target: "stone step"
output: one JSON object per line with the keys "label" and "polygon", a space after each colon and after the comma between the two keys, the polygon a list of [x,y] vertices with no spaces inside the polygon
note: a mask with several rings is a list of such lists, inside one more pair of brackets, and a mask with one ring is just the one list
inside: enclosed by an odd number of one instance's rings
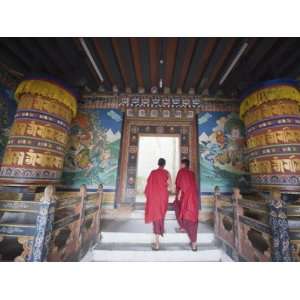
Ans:
{"label": "stone step", "polygon": [[[151,243],[140,243],[136,244],[130,243],[106,243],[98,242],[98,244],[92,249],[95,251],[101,250],[110,251],[147,251],[152,250],[151,245]],[[189,243],[161,243],[160,246],[160,250],[163,251],[191,251],[191,249]],[[218,247],[213,243],[206,244],[200,243],[198,245],[199,249],[203,249],[207,250],[211,249],[215,249]]]}
{"label": "stone step", "polygon": [[[136,244],[151,243],[153,240],[153,233],[141,233],[119,232],[109,232],[103,231],[101,234],[101,243],[121,243]],[[187,234],[183,233],[167,233],[160,239],[162,244],[177,243],[188,243],[189,241]],[[214,233],[209,232],[205,233],[197,233],[197,239],[199,243],[203,243],[207,244],[213,242],[215,238]]]}
{"label": "stone step", "polygon": [[[103,209],[102,214],[102,219],[115,219],[113,220],[120,219],[131,219],[144,220],[145,215],[145,211],[141,209],[124,208],[120,208],[118,209]],[[176,219],[175,214],[173,210],[168,210],[165,219],[168,220],[174,220]]]}
{"label": "stone step", "polygon": [[89,261],[106,262],[154,262],[158,261],[165,262],[204,262],[208,261],[212,262],[221,261],[222,257],[222,250],[212,244],[199,244],[197,252],[193,252],[187,244],[184,245],[176,243],[165,245],[167,244],[161,244],[161,251],[153,251],[149,243],[141,244],[119,243],[101,243],[97,245],[89,256]]}
{"label": "stone step", "polygon": [[[145,214],[144,210],[133,210],[130,215],[130,218],[133,219],[144,220]],[[176,220],[175,214],[174,211],[172,211],[168,210],[165,217],[165,220]]]}
{"label": "stone step", "polygon": [[[104,219],[101,223],[101,231],[108,232],[117,232],[140,233],[152,233],[152,224],[144,224],[144,220],[134,219],[122,219],[124,220],[116,219]],[[176,220],[165,220],[165,233],[175,233],[176,228],[178,228],[178,224]],[[205,223],[199,223],[198,228],[198,232],[203,233],[213,233],[213,227]]]}

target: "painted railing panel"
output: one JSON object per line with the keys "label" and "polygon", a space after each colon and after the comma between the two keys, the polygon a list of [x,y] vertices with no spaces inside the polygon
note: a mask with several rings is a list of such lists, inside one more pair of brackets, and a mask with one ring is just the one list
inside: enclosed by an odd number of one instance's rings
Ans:
{"label": "painted railing panel", "polygon": [[100,233],[100,213],[103,194],[102,186],[100,186],[98,192],[93,194],[88,194],[84,185],[81,187],[80,192],[74,192],[67,195],[56,193],[53,186],[47,186],[42,197],[37,196],[35,201],[8,200],[9,192],[6,199],[0,200],[0,261],[79,261],[98,240]]}
{"label": "painted railing panel", "polygon": [[216,236],[223,244],[224,248],[230,255],[233,259],[241,261],[300,261],[300,203],[286,205],[281,199],[281,194],[276,191],[272,192],[268,197],[262,194],[256,194],[241,196],[238,189],[234,189],[234,193],[230,201],[219,193],[215,193],[215,232]]}

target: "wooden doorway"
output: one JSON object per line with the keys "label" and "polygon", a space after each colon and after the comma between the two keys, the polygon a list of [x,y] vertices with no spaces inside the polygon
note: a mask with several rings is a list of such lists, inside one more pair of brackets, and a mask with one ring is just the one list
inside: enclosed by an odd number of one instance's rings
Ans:
{"label": "wooden doorway", "polygon": [[133,205],[136,203],[137,187],[137,174],[138,164],[139,142],[139,136],[177,136],[179,139],[179,159],[188,158],[191,162],[191,167],[198,177],[198,168],[197,153],[198,149],[197,144],[197,133],[196,120],[193,119],[188,121],[158,120],[153,120],[138,118],[126,118],[124,123],[120,172],[118,191],[116,202],[117,206],[123,203]]}

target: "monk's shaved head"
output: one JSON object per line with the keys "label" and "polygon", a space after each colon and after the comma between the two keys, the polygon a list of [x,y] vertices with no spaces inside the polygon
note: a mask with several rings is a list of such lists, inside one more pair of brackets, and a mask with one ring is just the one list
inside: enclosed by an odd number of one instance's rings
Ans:
{"label": "monk's shaved head", "polygon": [[166,164],[166,160],[164,158],[160,158],[158,161],[158,165],[161,167],[164,167]]}
{"label": "monk's shaved head", "polygon": [[182,159],[181,162],[181,164],[188,168],[189,168],[190,164],[190,163],[189,159]]}

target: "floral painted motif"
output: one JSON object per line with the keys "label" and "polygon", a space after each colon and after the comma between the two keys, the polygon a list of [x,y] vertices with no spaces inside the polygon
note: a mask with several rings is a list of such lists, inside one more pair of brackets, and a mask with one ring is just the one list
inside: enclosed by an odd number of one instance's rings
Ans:
{"label": "floral painted motif", "polygon": [[269,223],[271,228],[272,234],[272,261],[277,262],[289,262],[293,260],[291,255],[292,251],[292,247],[290,243],[288,227],[288,223],[285,204],[281,201],[271,201],[269,205],[270,212],[269,219]]}

